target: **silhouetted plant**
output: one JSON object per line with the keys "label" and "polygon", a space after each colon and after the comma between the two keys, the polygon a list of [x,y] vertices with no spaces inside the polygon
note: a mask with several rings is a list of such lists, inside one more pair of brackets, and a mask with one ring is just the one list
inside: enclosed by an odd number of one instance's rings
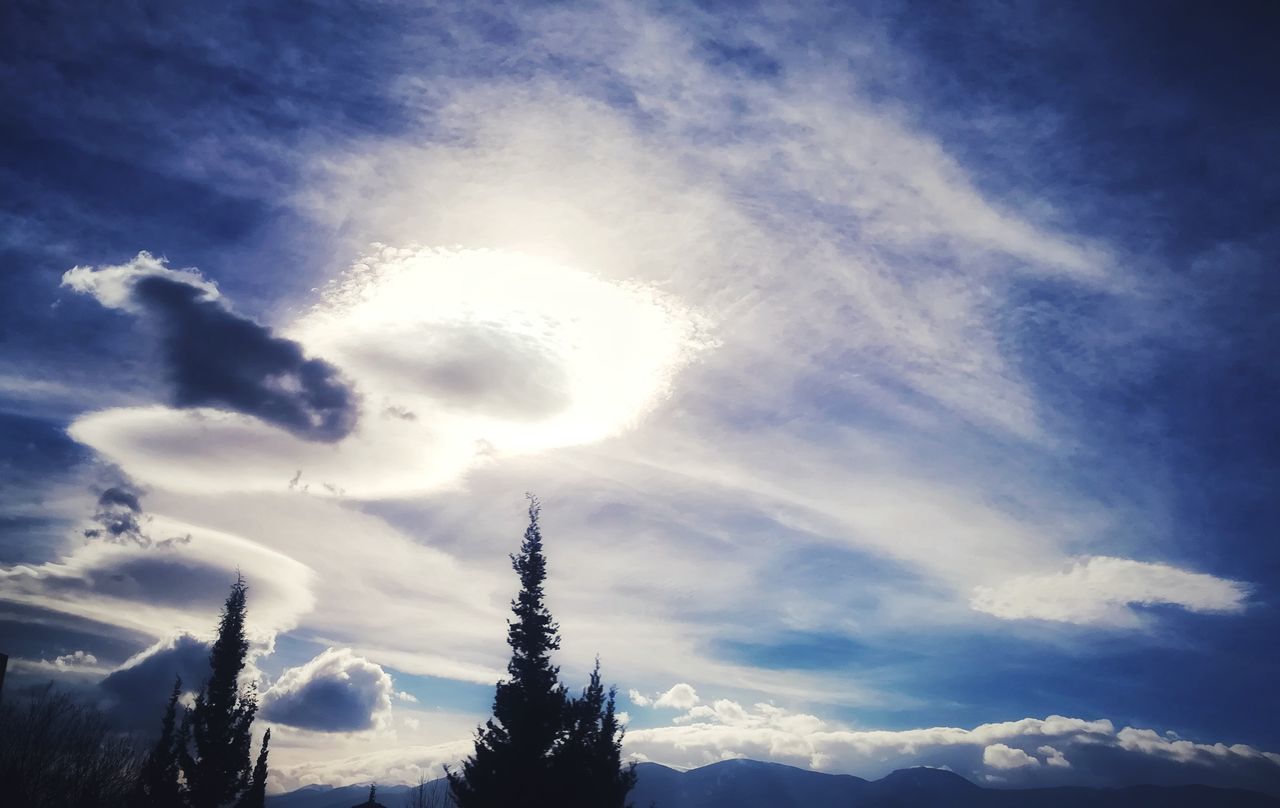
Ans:
{"label": "silhouetted plant", "polygon": [[264,734],[260,747],[260,751],[253,772],[250,784],[248,788],[241,797],[237,804],[237,808],[264,808],[265,804],[266,783],[268,772],[268,749],[271,733],[270,727]]}
{"label": "silhouetted plant", "polygon": [[384,808],[384,806],[376,801],[376,783],[370,785],[370,789],[367,801],[358,805],[352,808]]}
{"label": "silhouetted plant", "polygon": [[151,808],[169,808],[182,805],[182,795],[179,780],[179,754],[176,715],[182,684],[180,677],[175,677],[175,682],[162,719],[161,734],[148,755],[139,775],[133,801],[135,805]]}
{"label": "silhouetted plant", "polygon": [[143,758],[130,739],[111,730],[104,716],[98,710],[54,690],[51,684],[19,699],[10,696],[0,708],[0,798],[5,804],[30,808],[105,808],[128,804]]}
{"label": "silhouetted plant", "polygon": [[452,796],[460,808],[493,808],[522,805],[538,795],[548,795],[552,788],[550,761],[553,748],[560,736],[566,708],[566,694],[558,679],[559,668],[550,662],[550,653],[560,647],[558,628],[544,602],[546,566],[538,520],[541,507],[535,497],[529,497],[529,521],[519,554],[511,555],[512,564],[521,581],[521,590],[511,605],[515,619],[508,622],[508,643],[512,652],[508,667],[509,678],[497,683],[492,718],[477,731],[473,755],[464,760],[460,772],[447,772]]}
{"label": "silhouetted plant", "polygon": [[540,505],[535,497],[529,496],[529,521],[519,553],[511,556],[513,568],[520,577],[521,589],[511,606],[515,619],[508,621],[508,643],[512,652],[506,680],[497,683],[492,718],[477,731],[473,754],[464,761],[459,772],[446,771],[452,797],[460,808],[506,808],[536,805],[590,806],[594,808],[621,808],[635,778],[631,768],[623,770],[620,763],[621,732],[614,713],[614,691],[605,696],[597,666],[581,699],[570,699],[558,679],[560,669],[551,662],[551,653],[560,647],[558,628],[544,602],[546,564],[539,525]]}
{"label": "silhouetted plant", "polygon": [[589,682],[580,697],[574,699],[568,704],[566,733],[556,751],[554,763],[560,792],[558,804],[564,808],[625,808],[627,795],[636,783],[635,763],[622,766],[621,749],[624,732],[616,717],[616,687],[605,690],[601,682],[598,657]]}
{"label": "silhouetted plant", "polygon": [[188,801],[192,808],[215,808],[232,802],[248,787],[250,776],[251,724],[258,707],[254,686],[241,690],[238,679],[244,667],[248,646],[245,629],[247,585],[238,573],[219,620],[218,635],[210,651],[211,676],[205,683],[183,725],[184,742],[179,748],[179,761],[186,784]]}
{"label": "silhouetted plant", "polygon": [[447,781],[443,782],[428,780],[425,774],[420,774],[418,783],[410,789],[405,799],[404,808],[450,808],[454,804],[449,794]]}

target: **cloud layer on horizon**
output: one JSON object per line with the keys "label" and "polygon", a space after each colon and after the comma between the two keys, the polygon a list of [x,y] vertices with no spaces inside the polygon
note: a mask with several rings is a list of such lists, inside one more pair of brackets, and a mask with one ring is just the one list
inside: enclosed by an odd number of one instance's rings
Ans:
{"label": "cloud layer on horizon", "polygon": [[[875,779],[901,768],[924,765],[946,768],[980,784],[1014,787],[1198,783],[1259,789],[1273,793],[1280,789],[1280,756],[1245,745],[1203,744],[1180,738],[1175,733],[1115,726],[1109,719],[1088,720],[1056,715],[981,725],[971,728],[937,727],[903,730],[852,729],[808,714],[794,712],[763,703],[748,707],[720,698],[704,708],[677,716],[671,726],[627,730],[623,753],[632,760],[654,762],[684,770],[732,758],[769,760],[808,769]],[[383,783],[415,783],[420,774],[430,779],[471,751],[469,741],[460,740],[429,745],[383,749],[330,760],[312,759],[276,769],[283,791],[316,782],[337,785],[362,782],[376,776]]]}

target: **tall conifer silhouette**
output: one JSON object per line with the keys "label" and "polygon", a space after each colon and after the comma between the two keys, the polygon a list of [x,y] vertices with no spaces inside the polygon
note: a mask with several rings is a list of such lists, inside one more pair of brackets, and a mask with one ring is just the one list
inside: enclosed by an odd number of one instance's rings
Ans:
{"label": "tall conifer silhouette", "polygon": [[615,712],[616,688],[605,689],[601,681],[598,657],[589,682],[582,695],[568,703],[566,733],[555,754],[555,769],[560,792],[558,804],[561,808],[627,808],[626,797],[637,781],[633,763],[623,767],[621,760],[623,731]]}
{"label": "tall conifer silhouette", "polygon": [[271,733],[270,727],[264,734],[257,759],[249,786],[237,803],[237,808],[265,808],[265,792],[268,773],[268,749]]}
{"label": "tall conifer silhouette", "polygon": [[247,584],[238,572],[237,579],[232,586],[220,618],[217,638],[210,651],[211,675],[200,692],[182,732],[189,735],[194,749],[184,748],[181,757],[182,769],[187,783],[189,804],[194,808],[217,808],[235,800],[248,785],[250,773],[251,738],[250,727],[257,709],[256,695],[252,688],[242,691],[237,680],[244,667],[248,646],[245,629]]}
{"label": "tall conifer silhouette", "polygon": [[512,654],[508,666],[508,678],[497,685],[492,718],[477,732],[473,754],[463,762],[461,771],[448,773],[450,790],[459,808],[513,808],[551,804],[550,795],[556,791],[551,762],[553,751],[561,735],[566,714],[566,692],[558,682],[559,668],[551,663],[550,654],[560,646],[558,628],[544,602],[546,566],[538,520],[541,507],[537,499],[529,495],[529,521],[519,553],[510,557],[521,582],[521,590],[512,603],[513,619],[508,622],[508,641]]}
{"label": "tall conifer silhouette", "polygon": [[182,798],[179,781],[179,737],[175,728],[177,704],[181,694],[182,679],[177,676],[162,719],[161,734],[149,754],[140,773],[133,800],[134,804],[148,808],[170,808],[181,805]]}

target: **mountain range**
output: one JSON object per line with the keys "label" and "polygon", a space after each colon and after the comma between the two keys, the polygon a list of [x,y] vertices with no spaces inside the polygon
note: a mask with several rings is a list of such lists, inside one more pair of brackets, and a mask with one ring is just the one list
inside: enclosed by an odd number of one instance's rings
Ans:
{"label": "mountain range", "polygon": [[[1029,789],[985,789],[950,771],[927,768],[902,769],[873,781],[849,775],[826,774],[779,764],[748,760],[727,760],[684,772],[649,762],[638,765],[638,781],[629,801],[636,808],[873,808],[1097,808],[1280,808],[1280,799],[1256,792],[1196,785],[1111,788],[1065,787]],[[368,784],[341,787],[311,786],[267,798],[268,808],[353,808],[368,799]],[[377,801],[388,808],[400,808],[406,803],[410,786],[379,786]],[[428,786],[441,791],[446,787],[442,779]]]}

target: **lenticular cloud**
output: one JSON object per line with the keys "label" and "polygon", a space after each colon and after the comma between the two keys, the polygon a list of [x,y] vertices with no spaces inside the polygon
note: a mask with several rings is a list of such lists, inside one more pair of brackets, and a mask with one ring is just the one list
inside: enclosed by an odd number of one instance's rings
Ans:
{"label": "lenticular cloud", "polygon": [[89,414],[72,425],[71,434],[123,466],[133,477],[169,489],[203,491],[302,489],[314,493],[369,497],[395,496],[446,486],[475,463],[496,457],[593,442],[629,429],[669,392],[675,373],[709,342],[701,316],[645,286],[612,282],[532,256],[498,250],[379,247],[323,291],[320,303],[281,332],[340,370],[357,391],[362,408],[354,429],[340,441],[327,445],[307,441],[249,415],[212,408],[177,410],[164,407],[121,408]]}

